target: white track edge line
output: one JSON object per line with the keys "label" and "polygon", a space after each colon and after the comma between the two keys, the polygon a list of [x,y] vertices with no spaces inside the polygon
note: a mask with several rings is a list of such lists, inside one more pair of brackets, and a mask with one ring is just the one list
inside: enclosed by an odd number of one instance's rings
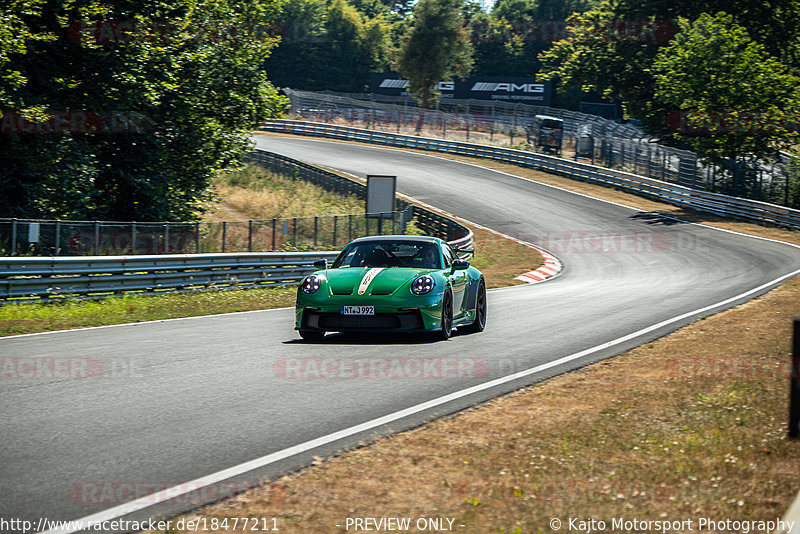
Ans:
{"label": "white track edge line", "polygon": [[[726,305],[764,290],[800,273],[800,268],[792,272],[741,294],[690,312],[668,319],[613,340],[529,369],[474,386],[344,429],[255,459],[141,498],[73,521],[85,524],[111,520],[141,510],[206,486],[247,472],[359,433],[373,429],[438,406],[522,378],[544,371],[622,343],[709,310]],[[81,529],[50,529],[40,534],[73,534]]]}

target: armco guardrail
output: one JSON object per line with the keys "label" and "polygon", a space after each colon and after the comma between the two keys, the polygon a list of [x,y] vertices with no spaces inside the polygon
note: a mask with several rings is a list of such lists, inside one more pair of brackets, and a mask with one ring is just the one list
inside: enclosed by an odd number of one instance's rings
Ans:
{"label": "armco guardrail", "polygon": [[[20,257],[0,257],[0,301],[11,302],[50,301],[66,297],[103,298],[131,292],[154,293],[194,290],[222,286],[242,288],[258,286],[278,286],[296,284],[313,269],[312,262],[318,259],[334,260],[339,251],[315,251],[317,252],[179,254],[112,256]],[[429,234],[446,239],[456,248],[471,248],[474,237],[470,229],[449,218],[424,208],[401,201],[401,205],[410,210],[417,219],[419,227]],[[329,189],[338,191],[343,189],[352,194],[366,194],[364,185],[302,162],[264,151],[259,151],[254,157],[259,164],[269,167],[276,163],[288,170],[299,168],[308,176],[321,180],[320,184]]]}
{"label": "armco guardrail", "polygon": [[250,287],[287,285],[297,283],[313,269],[312,262],[324,258],[332,261],[338,252],[297,252],[291,253],[184,254],[162,255],[51,257],[0,257],[0,299],[18,302],[34,299],[40,301],[67,296],[75,296],[99,298],[132,291],[149,293],[198,289],[214,286]]}
{"label": "armco guardrail", "polygon": [[273,120],[263,124],[260,128],[269,131],[355,141],[367,143],[448,153],[492,159],[523,166],[584,181],[613,187],[675,205],[723,216],[763,223],[764,222],[800,230],[800,210],[782,207],[772,204],[703,191],[621,171],[563,159],[558,157],[504,148],[415,136],[303,121]]}

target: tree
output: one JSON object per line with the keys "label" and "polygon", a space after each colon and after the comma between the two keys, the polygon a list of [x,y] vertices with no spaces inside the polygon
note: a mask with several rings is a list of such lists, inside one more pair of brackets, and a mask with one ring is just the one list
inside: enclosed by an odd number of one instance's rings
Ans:
{"label": "tree", "polygon": [[[764,46],[769,54],[793,69],[800,69],[800,3],[796,0],[777,0],[768,3],[761,0],[681,0],[601,0],[593,9],[569,18],[570,30],[568,38],[557,42],[552,48],[541,56],[543,64],[543,78],[558,82],[561,88],[578,86],[586,90],[595,90],[606,98],[622,101],[627,114],[641,121],[650,133],[669,140],[672,134],[666,127],[666,119],[672,109],[653,98],[655,82],[651,68],[660,48],[668,44],[675,28],[670,28],[668,21],[683,17],[693,21],[706,12],[714,13],[727,9],[734,22],[747,29],[754,41]],[[649,21],[654,32],[641,32],[642,39],[619,38],[615,31],[622,25],[639,21]]]}
{"label": "tree", "polygon": [[721,12],[713,16],[703,13],[694,23],[682,18],[679,22],[680,31],[670,44],[660,49],[650,69],[655,81],[654,99],[664,107],[673,109],[675,136],[697,150],[706,160],[730,170],[735,178],[732,194],[740,194],[742,167],[737,162],[746,164],[761,160],[774,160],[777,150],[789,148],[796,138],[800,108],[800,78],[789,73],[788,67],[769,54],[764,46],[754,42],[743,27],[735,23],[731,15]]}
{"label": "tree", "polygon": [[[449,79],[455,76],[464,77],[468,75],[472,66],[472,48],[461,12],[462,4],[459,0],[420,0],[413,10],[413,25],[401,48],[397,65],[398,72],[409,80],[408,90],[419,98],[421,107],[428,108],[434,103],[438,96],[436,86],[439,81]],[[422,129],[422,114],[416,130]]]}
{"label": "tree", "polygon": [[9,63],[20,76],[0,79],[0,92],[10,112],[3,117],[0,147],[0,213],[16,217],[135,220],[192,220],[209,194],[210,178],[219,170],[235,163],[250,144],[250,130],[259,122],[282,111],[285,101],[268,82],[261,66],[276,42],[266,30],[280,9],[278,1],[186,0],[141,3],[122,0],[98,4],[90,0],[74,0],[65,2],[13,3],[14,31],[26,36],[25,45],[9,54]]}
{"label": "tree", "polygon": [[328,4],[325,0],[300,0],[287,5],[279,20],[285,31],[285,37],[264,66],[278,86],[314,90],[328,90],[348,92],[361,92],[367,87],[370,71],[383,70],[388,65],[389,43],[389,30],[382,16],[367,19],[345,0],[334,0]]}
{"label": "tree", "polygon": [[501,75],[534,76],[538,74],[541,68],[540,55],[551,47],[554,40],[558,38],[564,27],[564,21],[575,12],[587,11],[594,0],[497,0],[490,15],[480,15],[474,18],[471,24],[475,63],[474,74],[488,76]]}

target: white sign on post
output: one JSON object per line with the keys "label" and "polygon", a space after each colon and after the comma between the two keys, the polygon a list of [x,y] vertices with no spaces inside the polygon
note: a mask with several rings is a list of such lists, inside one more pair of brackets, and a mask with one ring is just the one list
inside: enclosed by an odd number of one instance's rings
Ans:
{"label": "white sign on post", "polygon": [[371,218],[391,219],[395,208],[396,176],[378,175],[367,175],[367,182],[366,217]]}

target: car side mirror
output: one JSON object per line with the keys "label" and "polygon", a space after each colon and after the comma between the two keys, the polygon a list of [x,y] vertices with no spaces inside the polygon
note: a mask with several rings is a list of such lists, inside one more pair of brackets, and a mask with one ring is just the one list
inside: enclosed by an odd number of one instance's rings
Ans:
{"label": "car side mirror", "polygon": [[325,269],[325,271],[328,267],[328,263],[327,259],[320,259],[322,260],[317,260],[313,262],[313,266],[317,268],[318,269]]}
{"label": "car side mirror", "polygon": [[463,270],[468,268],[470,264],[469,261],[460,259],[455,259],[452,264],[452,269],[453,271],[458,270]]}

